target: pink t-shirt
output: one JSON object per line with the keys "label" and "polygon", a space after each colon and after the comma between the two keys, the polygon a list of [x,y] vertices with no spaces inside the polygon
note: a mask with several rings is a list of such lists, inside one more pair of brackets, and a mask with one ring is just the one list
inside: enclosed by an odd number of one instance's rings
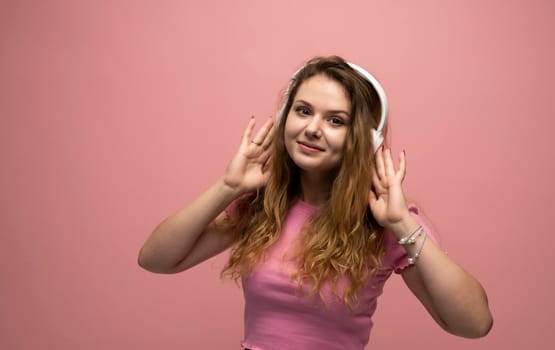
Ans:
{"label": "pink t-shirt", "polygon": [[[327,302],[324,304],[318,295],[311,297],[305,295],[299,296],[297,284],[291,280],[291,273],[295,267],[291,257],[287,255],[292,242],[297,238],[301,228],[309,217],[319,209],[297,199],[293,204],[283,224],[283,230],[276,242],[269,250],[267,259],[257,267],[253,273],[242,280],[245,301],[244,324],[245,336],[240,346],[254,350],[312,349],[327,350],[362,350],[368,342],[371,329],[373,324],[372,319],[377,303],[377,297],[382,294],[384,284],[393,272],[399,272],[408,265],[406,252],[390,231],[385,231],[385,255],[383,259],[383,269],[373,276],[359,292],[359,304],[351,313],[344,302],[331,293],[331,289],[327,284],[322,288]],[[421,223],[416,208],[411,206],[411,214]],[[430,230],[423,226],[429,235]]]}

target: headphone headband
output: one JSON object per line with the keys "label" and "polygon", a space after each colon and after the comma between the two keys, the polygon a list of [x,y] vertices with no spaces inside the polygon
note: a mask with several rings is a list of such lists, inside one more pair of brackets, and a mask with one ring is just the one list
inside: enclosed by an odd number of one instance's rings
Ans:
{"label": "headphone headband", "polygon": [[[388,102],[387,97],[383,88],[376,78],[363,68],[353,63],[347,62],[347,64],[370,83],[376,91],[380,101],[381,109],[380,121],[377,129],[372,129],[371,131],[373,139],[374,151],[375,151],[380,147],[384,140],[383,131],[385,128],[387,122],[388,110]],[[277,122],[279,122],[284,112],[286,102],[287,102],[293,82],[298,74],[305,66],[303,66],[295,72],[288,85],[285,95],[284,103],[276,117]]]}

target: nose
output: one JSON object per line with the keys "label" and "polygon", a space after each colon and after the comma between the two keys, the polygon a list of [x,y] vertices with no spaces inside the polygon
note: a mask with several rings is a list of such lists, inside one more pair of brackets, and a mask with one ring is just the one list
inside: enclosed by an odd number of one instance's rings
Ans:
{"label": "nose", "polygon": [[314,115],[308,122],[305,128],[305,135],[310,138],[320,138],[322,134],[322,129],[321,131],[322,123],[322,118],[318,115]]}

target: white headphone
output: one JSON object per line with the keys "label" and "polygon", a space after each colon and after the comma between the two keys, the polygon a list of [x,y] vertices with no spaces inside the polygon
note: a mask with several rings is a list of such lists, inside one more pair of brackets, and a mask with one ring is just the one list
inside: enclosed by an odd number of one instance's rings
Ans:
{"label": "white headphone", "polygon": [[[367,71],[354,63],[347,62],[348,65],[356,71],[371,84],[376,91],[380,100],[381,110],[380,122],[377,129],[372,128],[371,131],[374,148],[374,152],[381,146],[384,141],[383,131],[387,123],[388,105],[387,97],[384,90],[376,78]],[[284,103],[276,117],[276,121],[279,122],[284,112],[285,106],[289,97],[292,84],[300,70],[305,67],[303,66],[295,72],[286,90],[284,98]]]}

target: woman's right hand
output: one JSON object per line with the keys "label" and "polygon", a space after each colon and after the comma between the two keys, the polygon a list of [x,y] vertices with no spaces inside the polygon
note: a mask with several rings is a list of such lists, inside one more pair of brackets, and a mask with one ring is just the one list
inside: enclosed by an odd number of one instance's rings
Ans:
{"label": "woman's right hand", "polygon": [[269,167],[271,151],[270,147],[273,140],[274,132],[274,122],[273,118],[269,118],[259,130],[253,138],[252,134],[255,124],[254,116],[252,116],[243,135],[239,149],[229,164],[223,178],[224,183],[240,195],[246,193],[254,191],[267,183],[270,173]]}

